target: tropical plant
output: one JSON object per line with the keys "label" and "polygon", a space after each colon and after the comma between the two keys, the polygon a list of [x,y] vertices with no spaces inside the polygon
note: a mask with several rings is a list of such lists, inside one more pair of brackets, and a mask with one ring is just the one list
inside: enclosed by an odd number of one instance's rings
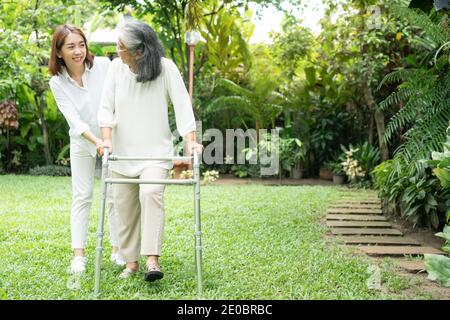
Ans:
{"label": "tropical plant", "polygon": [[449,30],[441,25],[441,21],[435,21],[431,17],[417,11],[406,8],[396,7],[394,11],[398,16],[406,19],[423,30],[420,43],[428,53],[424,58],[423,63],[408,69],[402,68],[387,75],[379,85],[379,89],[386,83],[400,83],[397,90],[388,96],[380,105],[380,110],[385,110],[399,104],[402,106],[399,110],[390,120],[387,126],[384,139],[389,143],[396,132],[403,131],[404,143],[397,149],[396,154],[404,159],[408,166],[411,175],[424,164],[416,160],[429,158],[431,152],[439,149],[441,142],[445,140],[445,130],[450,119],[450,74],[448,66],[448,57],[445,53],[440,55],[435,63],[432,59],[440,48],[448,41],[450,34]]}
{"label": "tropical plant", "polygon": [[400,211],[400,214],[410,219],[416,223],[421,219],[425,224],[438,228],[442,221],[449,221],[450,215],[450,189],[447,184],[448,172],[448,142],[444,146],[444,152],[433,152],[433,160],[420,160],[421,164],[420,170],[416,171],[412,177],[409,173],[408,166],[403,158],[398,156],[391,160],[382,163],[374,169],[375,185],[379,191],[381,197]]}
{"label": "tropical plant", "polygon": [[281,105],[284,100],[284,96],[275,91],[279,85],[271,79],[261,77],[254,80],[249,86],[249,88],[242,87],[230,80],[221,78],[217,82],[217,86],[227,90],[230,94],[218,97],[211,102],[210,107],[214,109],[218,109],[229,108],[234,109],[240,113],[242,122],[246,129],[250,128],[246,122],[253,120],[258,134],[259,128],[267,129],[274,126],[274,120],[282,111]]}
{"label": "tropical plant", "polygon": [[[75,0],[63,1],[19,1],[3,1],[0,5],[0,55],[0,100],[8,100],[15,101],[17,108],[19,127],[9,139],[11,149],[16,151],[15,155],[21,154],[21,170],[26,171],[31,167],[43,164],[51,164],[62,148],[68,144],[67,124],[63,117],[57,110],[56,104],[48,86],[49,75],[47,71],[51,35],[54,29],[58,24],[69,23],[80,26],[87,21],[98,4],[92,0],[84,1]],[[4,142],[0,140],[0,149],[4,147]]]}
{"label": "tropical plant", "polygon": [[282,138],[282,136],[279,140],[279,159],[281,167],[280,174],[280,179],[283,175],[283,172],[291,172],[292,170],[300,159],[303,159],[305,153],[303,149],[303,144],[299,139],[295,138]]}
{"label": "tropical plant", "polygon": [[432,160],[427,161],[428,164],[433,167],[433,174],[441,181],[442,188],[446,189],[450,189],[450,125],[447,129],[447,141],[444,145],[444,149],[443,152],[432,152]]}
{"label": "tropical plant", "polygon": [[219,172],[214,170],[209,170],[202,173],[203,178],[202,183],[202,184],[206,185],[215,181],[219,178]]}
{"label": "tropical plant", "polygon": [[345,175],[345,171],[342,162],[331,162],[329,167],[333,174],[338,175]]}
{"label": "tropical plant", "polygon": [[[344,161],[342,163],[344,169],[351,180],[357,180],[357,177],[367,181],[371,181],[371,173],[380,160],[380,154],[378,149],[367,142],[362,143],[364,144],[360,144],[355,147],[351,143],[347,149],[345,146],[341,145],[341,149],[345,157]],[[340,157],[343,159],[343,156]]]}
{"label": "tropical plant", "polygon": [[[10,169],[8,168],[3,168],[2,163],[1,155],[5,153],[5,163],[7,166],[13,163],[11,160],[12,151],[10,149],[10,131],[18,129],[19,124],[18,119],[18,115],[16,105],[13,101],[4,101],[0,103],[0,167],[3,169]],[[5,141],[3,144],[3,139]]]}
{"label": "tropical plant", "polygon": [[[428,273],[428,278],[433,281],[436,281],[445,286],[450,288],[450,258],[446,257],[442,255],[432,254],[425,254],[424,257],[426,269]],[[443,232],[436,233],[436,236],[443,238],[447,241],[441,249],[450,255],[450,226],[444,226]]]}

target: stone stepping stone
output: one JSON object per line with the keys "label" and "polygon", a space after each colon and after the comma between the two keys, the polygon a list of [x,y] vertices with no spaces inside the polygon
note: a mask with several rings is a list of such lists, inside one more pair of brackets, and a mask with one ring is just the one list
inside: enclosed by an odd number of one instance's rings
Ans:
{"label": "stone stepping stone", "polygon": [[348,204],[377,204],[381,205],[381,200],[377,199],[371,199],[367,200],[361,199],[356,199],[352,198],[350,199],[340,199],[335,201],[334,204],[343,204],[341,203]]}
{"label": "stone stepping stone", "polygon": [[339,194],[340,198],[360,199],[364,199],[377,200],[380,198],[376,195],[356,194]]}
{"label": "stone stepping stone", "polygon": [[334,227],[355,228],[364,227],[369,228],[391,228],[392,226],[389,222],[381,221],[327,221],[327,223],[326,223],[328,227]]}
{"label": "stone stepping stone", "polygon": [[426,271],[425,264],[423,261],[413,261],[404,260],[400,261],[396,261],[395,264],[400,267],[404,269],[409,272],[413,273],[417,273]]}
{"label": "stone stepping stone", "polygon": [[377,192],[369,191],[360,191],[362,190],[357,191],[350,189],[338,189],[338,192],[342,194],[359,195],[363,195],[378,196],[378,194]]}
{"label": "stone stepping stone", "polygon": [[339,220],[360,221],[387,221],[386,217],[382,215],[376,215],[372,214],[372,215],[352,214],[328,214],[326,217],[327,220]]}
{"label": "stone stepping stone", "polygon": [[331,208],[327,210],[327,213],[332,214],[382,214],[382,210],[380,209],[359,208],[335,208]]}
{"label": "stone stepping stone", "polygon": [[441,250],[431,247],[419,246],[361,246],[357,249],[369,255],[401,255],[399,256],[408,255],[412,255],[435,254],[444,254]]}
{"label": "stone stepping stone", "polygon": [[369,198],[363,197],[365,198],[359,197],[340,197],[339,200],[344,201],[350,201],[364,203],[381,203],[381,200],[378,198]]}
{"label": "stone stepping stone", "polygon": [[339,235],[385,235],[402,236],[403,234],[402,232],[396,229],[390,228],[332,228],[331,230],[332,234]]}
{"label": "stone stepping stone", "polygon": [[364,208],[371,209],[381,209],[381,204],[369,204],[351,203],[344,203],[340,204],[335,204],[328,207],[331,208],[335,209],[340,208],[357,208],[366,209]]}
{"label": "stone stepping stone", "polygon": [[419,242],[413,239],[405,237],[393,236],[342,236],[340,239],[346,244],[369,244],[392,245],[410,245],[419,246],[420,244]]}

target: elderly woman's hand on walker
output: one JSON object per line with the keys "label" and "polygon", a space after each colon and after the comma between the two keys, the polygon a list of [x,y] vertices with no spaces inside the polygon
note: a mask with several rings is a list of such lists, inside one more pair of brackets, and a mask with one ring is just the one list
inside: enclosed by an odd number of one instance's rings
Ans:
{"label": "elderly woman's hand on walker", "polygon": [[203,145],[196,142],[196,135],[194,131],[192,131],[185,136],[186,146],[186,155],[190,156],[194,154],[194,152],[196,152],[200,154],[203,152],[204,147]]}

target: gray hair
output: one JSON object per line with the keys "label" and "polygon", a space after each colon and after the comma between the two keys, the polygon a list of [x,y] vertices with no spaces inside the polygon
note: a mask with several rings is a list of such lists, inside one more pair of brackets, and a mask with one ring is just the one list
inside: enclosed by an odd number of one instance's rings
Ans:
{"label": "gray hair", "polygon": [[157,78],[161,73],[162,68],[161,63],[161,58],[164,57],[164,50],[155,31],[148,24],[135,20],[129,20],[118,27],[118,37],[121,43],[125,46],[128,51],[135,53],[139,53],[140,57],[136,60],[136,64],[137,82],[142,82],[151,81]]}

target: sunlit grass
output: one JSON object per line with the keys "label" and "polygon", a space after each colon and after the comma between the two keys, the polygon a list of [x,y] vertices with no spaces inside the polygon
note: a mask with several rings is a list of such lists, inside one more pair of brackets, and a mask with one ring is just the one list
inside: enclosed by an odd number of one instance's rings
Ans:
{"label": "sunlit grass", "polygon": [[[109,262],[110,247],[108,243],[109,235],[105,234],[102,280],[102,299],[361,299],[390,299],[395,297],[368,290],[366,284],[368,262],[354,256],[348,251],[326,243],[324,238],[327,228],[319,222],[325,215],[327,202],[338,197],[337,188],[316,186],[286,187],[252,185],[238,186],[202,186],[202,225],[204,294],[197,297],[194,258],[194,229],[193,196],[191,187],[168,186],[165,197],[166,211],[165,240],[160,264],[165,274],[164,280],[153,283],[145,283],[142,272],[129,280],[118,279],[119,270]],[[8,175],[0,177],[0,299],[93,299],[94,268],[97,220],[99,211],[99,181],[96,182],[96,191],[90,219],[88,250],[88,271],[80,278],[71,277],[67,271],[71,260],[69,215],[71,198],[70,177],[37,177]]]}

